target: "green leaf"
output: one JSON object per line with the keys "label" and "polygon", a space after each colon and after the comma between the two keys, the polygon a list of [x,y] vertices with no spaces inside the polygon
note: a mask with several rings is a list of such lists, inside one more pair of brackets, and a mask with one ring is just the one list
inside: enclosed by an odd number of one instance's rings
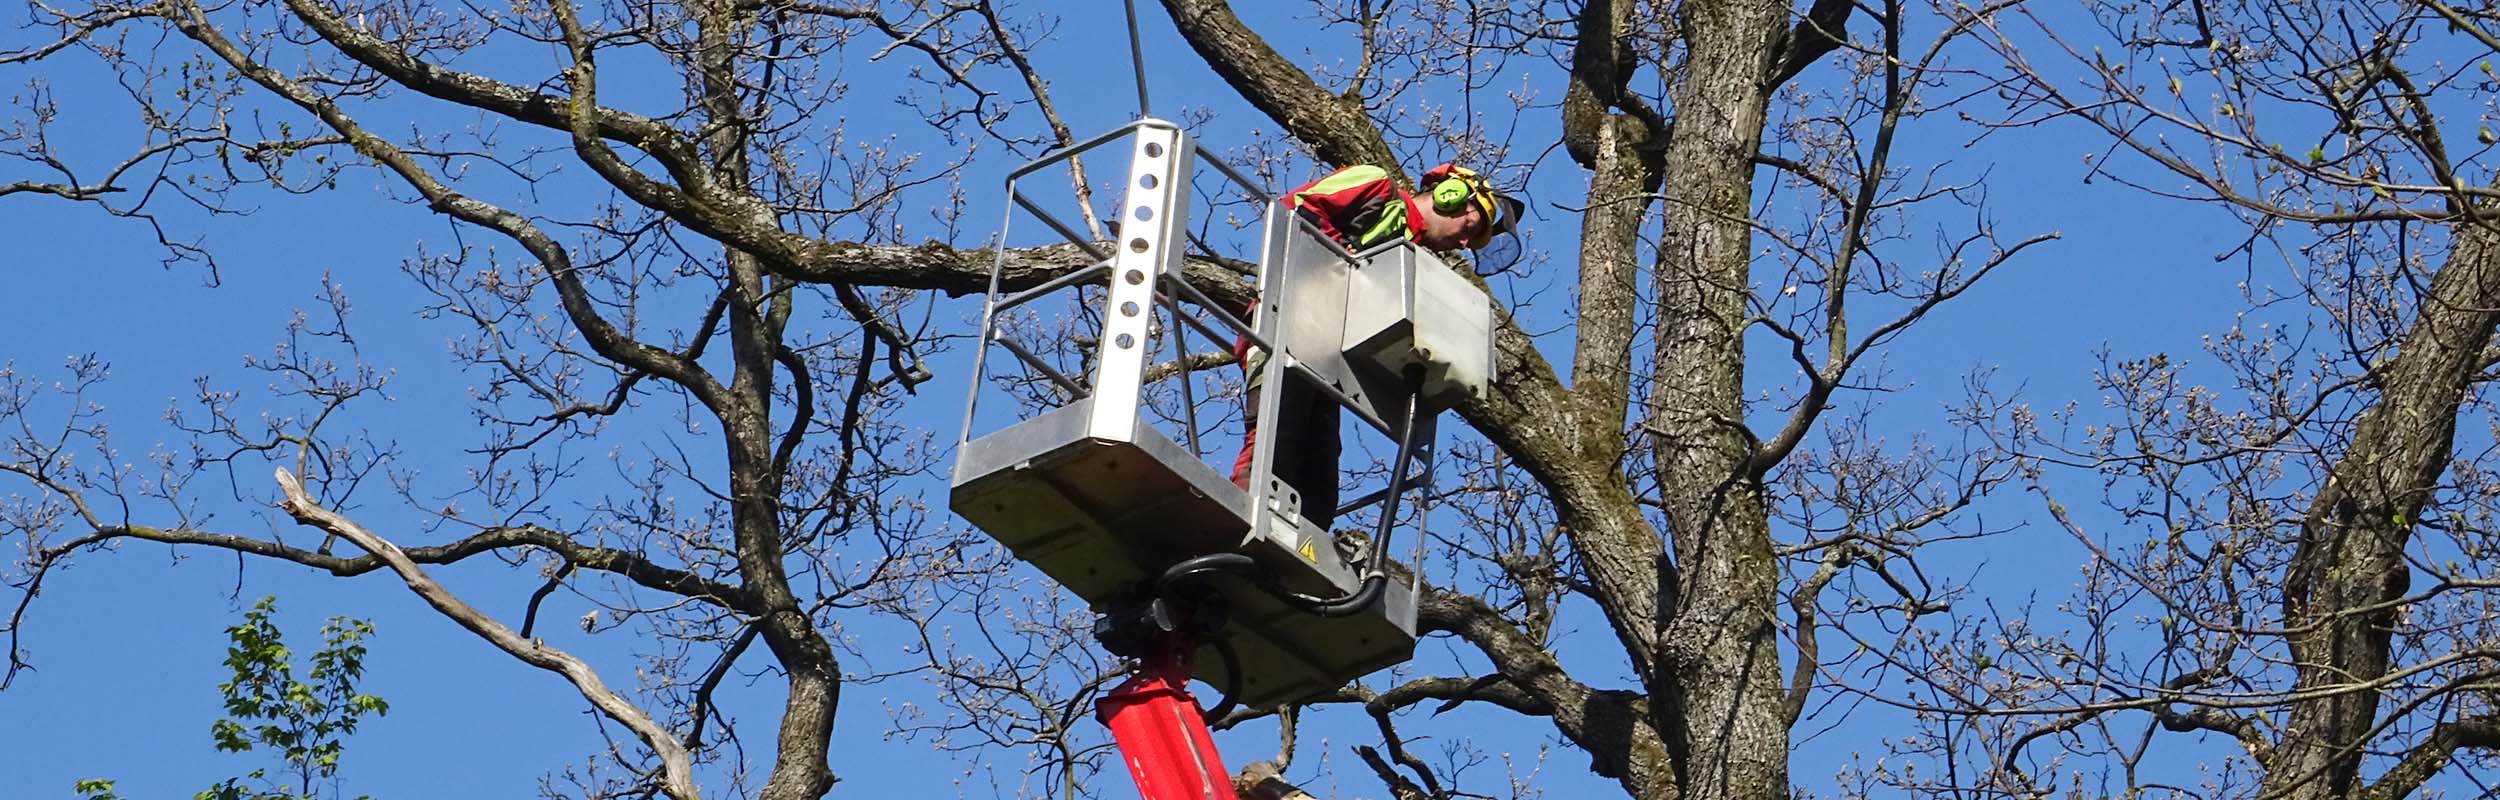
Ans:
{"label": "green leaf", "polygon": [[245,737],[245,728],[229,719],[222,719],[212,723],[212,738],[217,749],[224,752],[244,752],[252,749],[252,742]]}
{"label": "green leaf", "polygon": [[275,623],[276,599],[270,596],[245,612],[243,620],[227,629],[230,645],[225,661],[232,678],[218,685],[227,717],[212,723],[211,738],[218,750],[228,752],[271,751],[282,764],[281,779],[271,780],[266,769],[254,769],[246,778],[231,779],[196,796],[208,800],[314,800],[282,791],[262,791],[254,786],[335,785],[346,737],[356,732],[362,717],[386,713],[388,705],[381,697],[356,691],[366,652],[363,642],[374,630],[366,621],[334,616],[322,629],[323,646],[310,654],[299,681],[296,658]]}

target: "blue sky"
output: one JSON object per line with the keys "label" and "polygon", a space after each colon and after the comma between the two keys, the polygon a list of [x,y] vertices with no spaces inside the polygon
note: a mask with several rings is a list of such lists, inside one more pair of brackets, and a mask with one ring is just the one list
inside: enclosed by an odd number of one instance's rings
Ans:
{"label": "blue sky", "polygon": [[[280,596],[283,626],[299,650],[309,650],[322,617],[351,614],[377,623],[364,690],[388,697],[393,709],[349,744],[346,789],[382,797],[526,797],[549,772],[602,746],[587,705],[560,679],[517,663],[443,621],[382,573],[341,581],[292,566],[131,542],[111,557],[88,556],[49,581],[24,632],[38,668],[0,697],[0,787],[11,797],[65,796],[77,778],[115,777],[128,797],[178,797],[269,762],[215,753],[209,746],[225,627],[259,595]],[[145,227],[81,206],[26,197],[0,198],[0,229],[15,243],[3,257],[16,305],[0,322],[0,352],[20,374],[51,381],[69,356],[93,353],[112,364],[112,379],[93,400],[107,405],[124,461],[176,439],[160,412],[191,395],[194,375],[265,399],[266,378],[240,370],[244,355],[267,352],[295,309],[317,310],[325,272],[349,290],[364,358],[392,369],[391,402],[357,410],[354,421],[399,444],[408,467],[455,475],[464,461],[467,390],[476,383],[442,355],[459,326],[417,315],[423,299],[398,266],[419,244],[449,241],[446,225],[362,170],[316,196],[251,195],[254,213],[237,216],[168,215],[176,235],[202,237],[222,262],[215,288],[198,265],[165,266]],[[1958,397],[1965,372],[1991,369],[2034,401],[2094,403],[2090,377],[2101,348],[2123,357],[2162,350],[2194,360],[2200,335],[2227,327],[2238,307],[2242,267],[2213,260],[2242,234],[2230,217],[2201,206],[2151,199],[2113,182],[2083,183],[2084,156],[2105,149],[2077,128],[2055,126],[1982,138],[1942,123],[1906,132],[1900,163],[1916,165],[1951,154],[1966,170],[1989,169],[1998,223],[2014,237],[2054,230],[2063,238],[2028,255],[1884,351],[1884,361],[1907,384],[1880,398],[1879,429],[1895,442],[1942,427],[1942,405]],[[1025,753],[990,750],[986,767],[884,735],[890,707],[930,701],[926,688],[906,679],[850,688],[836,729],[839,793],[924,797],[1013,795]],[[1135,109],[1126,52],[1107,46],[1119,26],[1115,5],[1101,4],[1034,53],[1056,80],[1056,100],[1079,136],[1124,122]],[[2072,582],[2083,556],[2061,532],[2038,525],[1938,553],[1936,564],[1992,598],[2058,597]],[[1201,68],[1154,8],[1142,9],[1157,112],[1216,111],[1196,132],[1212,148],[1239,147],[1270,126]],[[1542,747],[1555,750],[1533,777],[1553,798],[1612,792],[1541,724],[1471,706],[1418,730],[1480,733],[1479,746],[1516,757],[1525,773]],[[55,133],[73,155],[109,160],[130,137],[97,74],[66,70],[46,76],[66,108]],[[1514,297],[1534,296],[1558,363],[1568,363],[1567,265],[1573,215],[1547,206],[1529,240],[1565,262],[1499,286]],[[1335,765],[1325,797],[1381,795],[1347,748],[1371,735],[1361,714],[1341,709],[1313,714],[1296,775]],[[851,64],[854,99],[839,106],[844,128],[859,140],[920,131],[910,109],[886,101],[906,63]],[[1851,753],[1878,754],[1884,715],[1879,713],[1802,741],[1791,768],[1800,786],[1821,787]],[[561,592],[542,616],[552,642],[593,659],[616,684],[632,684],[625,631],[583,636],[568,623],[591,607]],[[237,469],[239,502],[222,485],[206,493],[212,529],[303,537],[253,502],[267,496],[266,465]],[[434,571],[445,583],[510,620],[536,580],[488,560]],[[939,377],[911,402],[907,417],[950,442],[966,395],[960,352],[933,362]],[[1533,180],[1540,202],[1571,205],[1584,175],[1557,153],[1540,161]],[[404,544],[430,542],[383,492],[371,493],[359,517]],[[1273,727],[1257,724],[1221,736],[1233,767],[1273,752]],[[777,678],[761,675],[726,701],[751,721],[768,719]],[[1308,20],[1263,10],[1251,20],[1293,56]],[[991,143],[963,176],[966,186],[989,187],[1013,163]],[[1780,386],[1791,370],[1774,342],[1757,342],[1755,381]],[[937,302],[926,317],[945,328],[977,311],[971,300]],[[1553,111],[1541,107],[1521,122],[1525,143],[1550,140]],[[895,633],[889,623],[863,618],[850,633],[873,648]],[[550,54],[504,53],[513,75],[539,75]],[[1991,508],[2018,519],[2036,514],[2035,500],[2015,492]],[[966,219],[983,226],[998,217],[995,199],[976,191]],[[397,100],[380,108],[425,123],[460,123]],[[1576,618],[1591,651],[1611,646],[1590,615]],[[769,727],[749,730],[749,753],[768,750]],[[633,426],[598,444],[635,448]],[[1105,795],[1124,796],[1126,778],[1108,774]],[[664,428],[667,414],[655,408],[639,426]],[[931,505],[942,505],[943,485],[924,484]],[[1312,41],[1344,47],[1321,31]]]}

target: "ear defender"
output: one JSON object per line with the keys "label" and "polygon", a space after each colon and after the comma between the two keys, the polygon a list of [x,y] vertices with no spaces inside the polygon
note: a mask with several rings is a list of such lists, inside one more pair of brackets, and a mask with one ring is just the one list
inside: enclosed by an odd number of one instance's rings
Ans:
{"label": "ear defender", "polygon": [[1462,212],[1471,200],[1477,200],[1476,195],[1481,189],[1481,177],[1469,169],[1445,162],[1426,172],[1422,181],[1430,187],[1430,196],[1436,210],[1445,214],[1454,214]]}
{"label": "ear defender", "polygon": [[1445,214],[1455,214],[1463,211],[1474,192],[1473,184],[1465,178],[1453,175],[1440,181],[1431,189],[1431,197],[1436,210]]}
{"label": "ear defender", "polygon": [[1482,249],[1496,233],[1510,233],[1516,226],[1518,217],[1525,208],[1520,201],[1496,191],[1482,175],[1465,167],[1445,162],[1422,175],[1422,183],[1431,187],[1430,196],[1436,210],[1444,214],[1460,214],[1472,205],[1484,214],[1484,220],[1467,246],[1472,249]]}

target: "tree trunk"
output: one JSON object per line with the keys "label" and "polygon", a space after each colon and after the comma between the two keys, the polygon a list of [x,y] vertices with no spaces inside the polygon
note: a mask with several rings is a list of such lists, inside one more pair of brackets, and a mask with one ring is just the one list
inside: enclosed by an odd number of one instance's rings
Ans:
{"label": "tree trunk", "polygon": [[2378,373],[2381,400],[2358,419],[2351,447],[2334,466],[2303,520],[2300,540],[2287,572],[2283,601],[2299,695],[2268,764],[2262,795],[2290,800],[2350,797],[2377,718],[2379,691],[2373,683],[2387,673],[2398,598],[2406,591],[2411,575],[2403,554],[2420,513],[2450,463],[2457,416],[2500,316],[2500,233],[2472,220],[2458,224],[2451,258],[2436,274],[2397,356]]}
{"label": "tree trunk", "polygon": [[1660,322],[1650,412],[1674,558],[1675,580],[1663,584],[1665,613],[1652,699],[1677,751],[1685,798],[1768,800],[1787,796],[1787,736],[1782,675],[1773,615],[1778,578],[1760,487],[1750,474],[1751,446],[1743,431],[1743,330],[1749,281],[1753,163],[1765,125],[1769,57],[1788,14],[1785,5],[1757,0],[1727,0],[1687,5],[1685,73],[1674,89],[1675,124],[1666,155]]}

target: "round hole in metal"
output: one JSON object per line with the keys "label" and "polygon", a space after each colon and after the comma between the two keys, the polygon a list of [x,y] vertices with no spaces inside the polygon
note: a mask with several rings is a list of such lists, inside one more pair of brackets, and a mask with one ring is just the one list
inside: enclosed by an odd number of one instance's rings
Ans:
{"label": "round hole in metal", "polygon": [[1140,253],[1146,252],[1150,246],[1149,242],[1143,238],[1135,238],[1130,241],[1129,247],[1133,252]]}
{"label": "round hole in metal", "polygon": [[1123,277],[1126,282],[1132,285],[1141,284],[1145,278],[1145,273],[1141,270],[1132,269],[1125,272]]}
{"label": "round hole in metal", "polygon": [[1134,209],[1134,216],[1141,221],[1148,221],[1152,219],[1154,215],[1154,211],[1151,207],[1140,205]]}
{"label": "round hole in metal", "polygon": [[1158,157],[1162,155],[1164,148],[1160,143],[1148,142],[1144,148],[1145,154],[1149,157]]}
{"label": "round hole in metal", "polygon": [[1142,188],[1151,189],[1155,188],[1159,184],[1159,179],[1153,174],[1141,175],[1139,183]]}
{"label": "round hole in metal", "polygon": [[1117,347],[1124,349],[1130,348],[1134,346],[1135,340],[1133,336],[1129,334],[1123,333],[1115,337],[1115,343]]}
{"label": "round hole in metal", "polygon": [[1120,310],[1123,316],[1137,316],[1140,311],[1139,305],[1133,301],[1130,301],[1121,303]]}

